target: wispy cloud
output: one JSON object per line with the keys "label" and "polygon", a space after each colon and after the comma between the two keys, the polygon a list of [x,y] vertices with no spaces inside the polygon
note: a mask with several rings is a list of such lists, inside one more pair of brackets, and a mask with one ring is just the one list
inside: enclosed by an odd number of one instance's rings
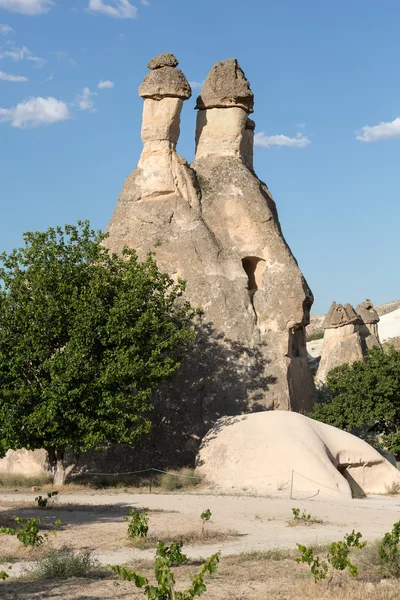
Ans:
{"label": "wispy cloud", "polygon": [[311,142],[311,140],[298,131],[296,137],[289,137],[283,134],[268,136],[263,132],[260,132],[255,135],[254,140],[255,146],[263,147],[267,148],[273,146],[284,146],[296,148],[304,148],[308,146]]}
{"label": "wispy cloud", "polygon": [[0,8],[6,10],[10,12],[14,12],[29,15],[34,15],[48,12],[54,4],[53,0],[0,0]]}
{"label": "wispy cloud", "polygon": [[88,10],[92,12],[97,12],[114,18],[127,19],[134,19],[137,15],[137,8],[131,4],[128,0],[109,0],[109,2],[104,2],[104,0],[89,0]]}
{"label": "wispy cloud", "polygon": [[59,51],[56,51],[55,55],[58,60],[66,62],[72,66],[76,66],[77,62],[68,54],[68,52],[61,50],[57,50]]}
{"label": "wispy cloud", "polygon": [[205,80],[201,80],[203,81],[189,81],[189,83],[192,89],[198,89],[202,88],[205,82]]}
{"label": "wispy cloud", "polygon": [[97,86],[98,89],[110,89],[114,87],[114,82],[110,80],[100,80]]}
{"label": "wispy cloud", "polygon": [[150,6],[150,4],[151,4],[149,0],[140,0],[142,5],[146,6]]}
{"label": "wispy cloud", "polygon": [[300,128],[304,128],[306,127],[306,123],[302,122],[303,123],[298,123],[296,126]]}
{"label": "wispy cloud", "polygon": [[14,32],[13,28],[6,24],[0,24],[0,35],[5,36],[6,36]]}
{"label": "wispy cloud", "polygon": [[27,82],[28,78],[27,77],[9,74],[2,71],[0,71],[0,80],[12,82]]}
{"label": "wispy cloud", "polygon": [[81,94],[76,96],[76,104],[80,111],[84,111],[86,110],[91,111],[95,110],[93,101],[92,97],[97,95],[96,92],[92,92],[88,87],[84,87]]}
{"label": "wispy cloud", "polygon": [[26,46],[18,47],[14,42],[8,41],[7,44],[7,49],[0,48],[0,59],[8,58],[16,62],[27,60],[32,62],[39,68],[43,67],[46,64],[47,60],[43,58],[37,56],[30,51]]}
{"label": "wispy cloud", "polygon": [[44,98],[40,97],[32,97],[10,109],[0,108],[0,122],[10,123],[12,127],[21,128],[34,127],[46,124],[52,124],[57,122],[64,121],[71,118],[67,104],[53,97]]}
{"label": "wispy cloud", "polygon": [[399,117],[390,122],[381,122],[377,125],[373,126],[363,126],[356,139],[363,142],[375,142],[388,139],[400,138],[400,117]]}

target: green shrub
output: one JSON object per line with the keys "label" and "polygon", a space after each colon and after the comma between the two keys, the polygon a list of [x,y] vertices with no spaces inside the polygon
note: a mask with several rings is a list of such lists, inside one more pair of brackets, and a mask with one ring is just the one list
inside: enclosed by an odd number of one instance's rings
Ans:
{"label": "green shrub", "polygon": [[201,513],[200,517],[202,521],[202,533],[204,534],[206,522],[210,521],[212,514],[210,510],[211,509],[206,509]]}
{"label": "green shrub", "polygon": [[4,571],[0,571],[0,580],[3,580],[4,581],[9,578],[9,575]]}
{"label": "green shrub", "polygon": [[[24,519],[16,516],[14,519],[18,526],[16,529],[10,528],[1,528],[0,533],[13,536],[16,535],[17,539],[26,547],[30,546],[35,547],[42,545],[47,537],[47,534],[43,535],[40,532],[38,524],[40,523],[40,518]],[[55,520],[54,527],[61,525],[61,520]],[[53,533],[55,534],[55,529],[53,529]]]}
{"label": "green shrub", "polygon": [[382,576],[400,578],[400,556],[399,552],[400,532],[400,520],[394,524],[391,532],[384,535],[379,547],[379,555],[381,563],[381,572]]}
{"label": "green shrub", "polygon": [[132,508],[129,512],[129,516],[125,516],[124,518],[128,523],[128,536],[131,538],[135,538],[139,537],[143,538],[147,537],[149,527],[148,526],[148,512],[144,511],[140,513]]}
{"label": "green shrub", "polygon": [[167,545],[163,542],[159,541],[156,546],[156,555],[164,558],[167,560],[168,566],[175,566],[186,563],[188,561],[188,557],[182,552],[183,541],[179,542],[173,541],[170,546]]}
{"label": "green shrub", "polygon": [[57,491],[52,491],[54,492],[49,492],[47,493],[47,497],[42,497],[40,494],[39,496],[35,498],[35,503],[36,502],[39,508],[46,508],[48,504],[48,501],[58,496],[59,492]]}
{"label": "green shrub", "polygon": [[64,546],[60,549],[49,549],[45,556],[38,562],[36,567],[30,573],[34,578],[41,579],[68,579],[74,577],[78,577],[83,578],[92,576],[94,571],[98,569],[99,565],[98,561],[93,558],[90,551],[86,550],[79,552],[75,552],[72,548]]}
{"label": "green shrub", "polygon": [[157,586],[152,585],[147,578],[135,571],[119,566],[114,566],[110,568],[127,581],[133,581],[137,588],[142,589],[145,596],[150,600],[191,600],[197,596],[202,596],[206,590],[205,577],[215,572],[219,563],[220,553],[216,553],[210,557],[201,565],[200,570],[193,578],[190,587],[183,591],[175,591],[175,578],[174,574],[171,570],[168,558],[161,556],[156,556],[154,564],[154,570]]}
{"label": "green shrub", "polygon": [[193,469],[182,469],[177,471],[169,471],[168,473],[164,473],[159,476],[156,485],[158,484],[162,489],[166,489],[168,491],[173,491],[190,487],[195,487],[201,483],[201,477],[195,473]]}
{"label": "green shrub", "polygon": [[351,576],[355,577],[358,573],[358,568],[350,561],[349,557],[350,549],[353,548],[361,549],[366,546],[366,542],[360,542],[362,535],[360,532],[357,533],[353,530],[351,534],[346,534],[343,541],[335,542],[330,544],[328,553],[325,559],[321,561],[318,556],[315,556],[314,550],[310,547],[299,544],[297,546],[302,556],[295,559],[297,563],[304,563],[309,565],[312,574],[314,578],[315,582],[326,578],[329,570],[329,564],[335,570],[343,571],[347,568]]}

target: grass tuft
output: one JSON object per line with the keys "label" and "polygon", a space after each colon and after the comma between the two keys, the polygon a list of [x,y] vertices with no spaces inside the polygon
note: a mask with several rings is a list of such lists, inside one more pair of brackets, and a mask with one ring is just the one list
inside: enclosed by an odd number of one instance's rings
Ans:
{"label": "grass tuft", "polygon": [[31,570],[27,574],[30,579],[67,579],[75,577],[84,578],[92,578],[100,572],[100,566],[97,560],[93,558],[89,550],[85,550],[80,552],[76,552],[70,547],[64,546],[59,549],[49,549],[45,555],[36,562],[36,566]]}

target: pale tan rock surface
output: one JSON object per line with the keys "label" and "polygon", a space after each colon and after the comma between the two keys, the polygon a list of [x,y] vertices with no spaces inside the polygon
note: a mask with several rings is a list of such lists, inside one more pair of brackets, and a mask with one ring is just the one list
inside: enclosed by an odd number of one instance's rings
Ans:
{"label": "pale tan rock surface", "polygon": [[400,482],[400,472],[372,447],[362,440],[346,432],[296,413],[284,411],[270,411],[254,414],[224,418],[217,422],[203,440],[198,457],[198,472],[221,491],[228,493],[239,491],[270,494],[278,493],[293,486],[293,492],[298,497],[301,491],[306,496],[330,497],[339,500],[352,495],[351,486],[367,494],[385,494],[387,486]]}
{"label": "pale tan rock surface", "polygon": [[24,449],[21,449],[16,451],[8,450],[3,459],[0,459],[0,480],[2,475],[31,476],[44,476],[49,473],[48,467],[47,454],[45,450],[37,450],[33,451]]}
{"label": "pale tan rock surface", "polygon": [[[247,117],[253,106],[253,96],[248,82],[235,60],[216,64],[200,95],[208,109],[199,111],[196,134],[196,161],[190,166],[176,152],[182,103],[182,85],[162,96],[161,87],[149,91],[148,80],[139,92],[144,98],[142,134],[143,151],[136,169],[127,179],[108,227],[110,249],[119,253],[125,244],[136,249],[142,260],[150,249],[155,251],[158,266],[175,278],[182,277],[187,281],[186,296],[194,306],[202,309],[203,313],[197,324],[197,343],[170,386],[161,392],[157,401],[153,421],[157,422],[147,444],[153,445],[153,460],[165,464],[168,456],[159,440],[168,439],[168,451],[185,462],[193,460],[200,438],[219,417],[268,408],[304,411],[311,409],[315,390],[307,359],[304,328],[308,322],[313,296],[281,232],[275,204],[266,186],[252,172],[252,144],[254,125]],[[175,68],[160,66],[150,74]]]}
{"label": "pale tan rock surface", "polygon": [[366,299],[356,307],[356,311],[361,320],[360,333],[365,352],[375,346],[381,346],[379,338],[378,324],[380,320],[380,318],[370,299]]}

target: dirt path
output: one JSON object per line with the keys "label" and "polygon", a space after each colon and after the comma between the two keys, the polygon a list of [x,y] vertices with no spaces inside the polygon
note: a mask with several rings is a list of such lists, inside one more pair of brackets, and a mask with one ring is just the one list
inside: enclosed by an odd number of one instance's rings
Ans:
{"label": "dirt path", "polygon": [[[69,534],[60,532],[58,544],[67,543],[77,547],[90,547],[101,564],[122,564],[137,558],[151,558],[154,551],[126,547],[126,524],[122,517],[130,507],[151,509],[150,520],[156,524],[156,533],[168,531],[172,536],[175,531],[178,538],[192,527],[200,527],[200,514],[206,507],[212,511],[212,520],[207,526],[239,534],[224,541],[205,545],[195,544],[186,547],[188,556],[194,560],[220,550],[226,555],[232,555],[253,550],[276,548],[295,548],[297,542],[323,544],[341,538],[345,533],[354,530],[361,531],[365,540],[379,539],[398,520],[400,512],[400,497],[371,497],[367,499],[334,501],[322,500],[298,500],[237,496],[186,495],[152,495],[77,493],[63,493],[58,500],[58,508],[39,512],[34,508],[15,509],[7,508],[8,513],[26,511],[28,516],[37,515],[50,520],[59,518],[70,526]],[[297,507],[322,520],[323,524],[288,526],[292,507]],[[0,494],[0,506],[14,502],[32,501],[35,494]],[[19,573],[24,563],[16,563],[11,570],[14,576]]]}

